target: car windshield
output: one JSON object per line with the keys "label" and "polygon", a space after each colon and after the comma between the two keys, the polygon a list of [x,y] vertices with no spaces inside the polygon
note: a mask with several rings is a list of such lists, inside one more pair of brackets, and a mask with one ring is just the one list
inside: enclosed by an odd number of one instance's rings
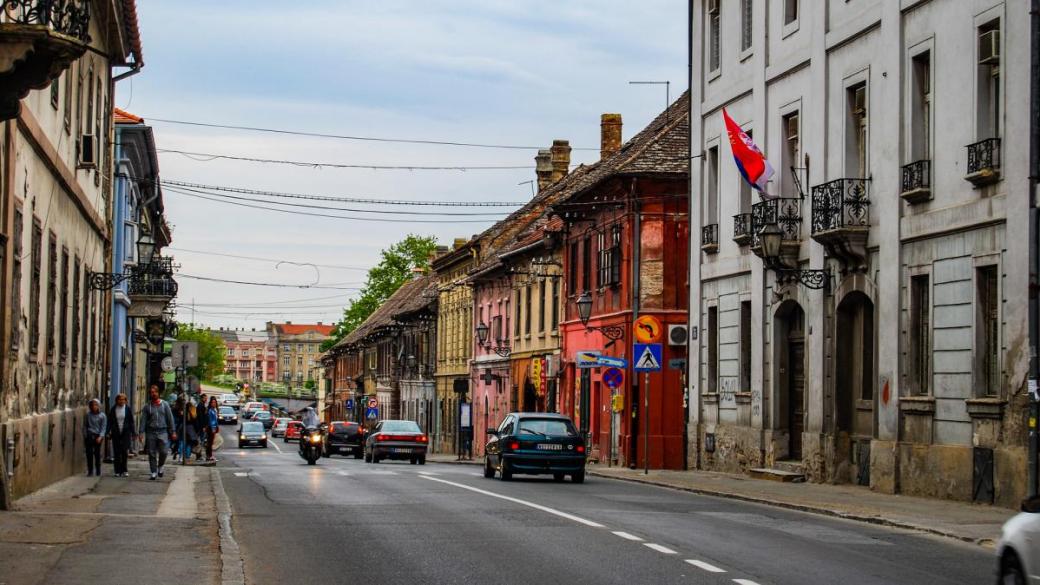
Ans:
{"label": "car windshield", "polygon": [[573,425],[569,420],[553,419],[521,419],[518,430],[518,434],[530,434],[548,436],[575,436],[577,433]]}
{"label": "car windshield", "polygon": [[350,423],[334,422],[331,426],[331,432],[338,434],[351,432],[356,425],[356,423]]}
{"label": "car windshield", "polygon": [[232,414],[235,412],[233,408],[224,406],[226,407],[220,407],[219,412],[222,414]]}
{"label": "car windshield", "polygon": [[242,425],[242,433],[255,432],[263,432],[263,428],[262,424],[255,422],[247,422]]}
{"label": "car windshield", "polygon": [[237,401],[237,396],[233,394],[226,394],[222,396],[225,401]]}
{"label": "car windshield", "polygon": [[270,413],[266,411],[260,411],[255,414],[253,418],[262,419],[270,418]]}
{"label": "car windshield", "polygon": [[421,430],[417,423],[410,421],[385,421],[381,427],[381,431],[386,432],[408,432],[421,433]]}

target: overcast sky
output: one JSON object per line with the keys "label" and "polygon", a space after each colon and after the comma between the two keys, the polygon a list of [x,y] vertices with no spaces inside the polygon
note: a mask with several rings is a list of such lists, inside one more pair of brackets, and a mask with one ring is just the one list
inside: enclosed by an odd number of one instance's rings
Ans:
{"label": "overcast sky", "polygon": [[[664,88],[628,85],[629,80],[671,80],[673,98],[686,88],[685,2],[678,0],[422,0],[277,2],[265,0],[189,0],[177,2],[141,2],[139,9],[145,65],[142,73],[118,85],[116,103],[154,125],[157,148],[258,158],[373,165],[530,165],[530,170],[412,171],[312,168],[222,160],[197,160],[173,153],[160,153],[162,179],[327,196],[442,201],[522,201],[531,197],[530,187],[519,183],[533,179],[533,150],[498,149],[352,141],[193,127],[159,122],[155,118],[347,135],[547,147],[555,137],[572,141],[574,165],[598,159],[600,113],[621,112],[626,141],[664,107]],[[435,236],[442,243],[481,232],[496,216],[396,216],[414,223],[388,223],[315,217],[244,208],[165,191],[166,211],[175,231],[172,251],[184,275],[285,284],[319,284],[337,289],[256,287],[179,278],[178,320],[188,322],[195,302],[195,322],[212,326],[259,328],[268,320],[301,322],[336,321],[351,292],[338,288],[359,286],[370,267],[381,249],[411,233]],[[421,208],[465,213],[500,212],[513,208]],[[197,251],[264,258],[260,261],[202,254]],[[279,260],[324,265],[279,264]]]}

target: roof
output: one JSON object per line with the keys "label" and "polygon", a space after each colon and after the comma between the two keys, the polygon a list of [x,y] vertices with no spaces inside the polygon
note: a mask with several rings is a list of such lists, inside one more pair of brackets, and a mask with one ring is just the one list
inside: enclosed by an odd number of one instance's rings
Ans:
{"label": "roof", "polygon": [[144,65],[143,55],[138,15],[137,14],[136,0],[123,0],[123,8],[125,24],[131,53],[134,57],[134,61],[139,67]]}
{"label": "roof", "polygon": [[145,122],[143,118],[125,111],[115,106],[114,111],[114,122],[117,124],[142,124]]}
{"label": "roof", "polygon": [[367,337],[382,328],[392,325],[398,318],[414,313],[436,302],[436,295],[431,294],[427,295],[422,294],[438,290],[435,275],[423,275],[407,281],[403,284],[366,319],[363,323],[333,346],[333,348],[342,348],[359,343]]}
{"label": "roof", "polygon": [[310,332],[316,332],[324,336],[330,336],[334,328],[334,325],[318,324],[298,324],[287,323],[283,324],[275,324],[273,325],[279,334],[288,335],[298,335]]}

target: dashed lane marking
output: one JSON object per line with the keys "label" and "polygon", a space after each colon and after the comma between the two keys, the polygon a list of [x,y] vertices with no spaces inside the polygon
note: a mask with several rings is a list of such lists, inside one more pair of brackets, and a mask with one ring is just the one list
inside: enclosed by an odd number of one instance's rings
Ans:
{"label": "dashed lane marking", "polygon": [[685,562],[706,571],[716,573],[722,573],[726,572],[725,570],[710,564],[703,561],[691,559],[686,559]]}
{"label": "dashed lane marking", "polygon": [[535,509],[594,528],[605,528],[605,525],[564,512],[538,504],[477,488],[463,484],[425,475],[420,475],[424,479],[437,482],[463,489],[484,495],[504,500]]}
{"label": "dashed lane marking", "polygon": [[629,533],[622,531],[614,531],[613,534],[618,536],[624,539],[632,541],[641,542],[644,540],[639,537]]}
{"label": "dashed lane marking", "polygon": [[348,472],[340,470],[337,470],[336,473],[338,475],[343,476],[345,477],[350,475]]}
{"label": "dashed lane marking", "polygon": [[281,454],[282,452],[281,448],[276,444],[278,443],[271,441],[273,442],[269,442],[270,445],[273,446],[278,453]]}
{"label": "dashed lane marking", "polygon": [[653,543],[642,543],[647,547],[656,551],[660,552],[664,554],[678,554],[673,550],[661,545]]}
{"label": "dashed lane marking", "polygon": [[234,472],[234,475],[237,477],[246,477],[249,475],[248,472]]}
{"label": "dashed lane marking", "polygon": [[759,584],[753,581],[745,579],[733,579],[733,581],[739,585],[759,585]]}

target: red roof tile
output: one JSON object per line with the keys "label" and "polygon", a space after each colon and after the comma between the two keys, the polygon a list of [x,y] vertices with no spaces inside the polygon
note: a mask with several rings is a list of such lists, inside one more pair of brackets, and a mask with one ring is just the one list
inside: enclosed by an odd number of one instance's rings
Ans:
{"label": "red roof tile", "polygon": [[279,333],[287,335],[298,335],[313,331],[325,336],[329,336],[334,329],[334,325],[316,324],[274,324]]}
{"label": "red roof tile", "polygon": [[114,111],[114,122],[118,124],[120,123],[127,124],[140,124],[144,123],[144,119],[140,117],[125,111],[115,106]]}

